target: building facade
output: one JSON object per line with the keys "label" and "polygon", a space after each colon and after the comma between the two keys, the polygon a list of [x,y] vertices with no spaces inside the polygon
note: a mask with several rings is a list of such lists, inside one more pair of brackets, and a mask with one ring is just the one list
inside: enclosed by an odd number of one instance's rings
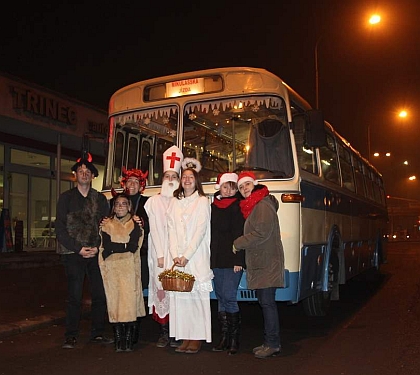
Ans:
{"label": "building facade", "polygon": [[[61,94],[0,72],[0,209],[2,213],[0,247],[0,251],[28,251],[55,248],[54,224],[57,198],[60,193],[74,186],[74,177],[70,169],[85,149],[93,156],[93,162],[99,170],[99,177],[94,180],[93,187],[101,191],[105,160],[105,148],[107,129],[107,112]],[[5,234],[13,239],[13,248],[5,239]],[[8,225],[7,215],[11,226]]]}

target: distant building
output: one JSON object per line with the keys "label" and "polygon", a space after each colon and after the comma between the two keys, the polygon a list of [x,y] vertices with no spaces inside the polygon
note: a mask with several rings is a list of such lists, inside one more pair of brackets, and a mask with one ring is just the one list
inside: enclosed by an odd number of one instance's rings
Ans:
{"label": "distant building", "polygon": [[420,241],[420,201],[416,200],[394,197],[388,197],[387,200],[389,220],[389,241],[405,241],[409,240]]}
{"label": "distant building", "polygon": [[[74,185],[71,167],[81,155],[83,146],[92,154],[94,163],[98,168],[100,176],[94,180],[93,186],[99,190],[102,188],[102,183],[105,159],[104,148],[107,130],[107,112],[37,85],[0,72],[0,210],[9,209],[12,233],[14,239],[16,223],[18,223],[18,233],[23,232],[23,239],[18,240],[19,250],[55,249],[54,221],[58,193],[69,189]],[[0,251],[5,251],[3,246],[0,238]]]}

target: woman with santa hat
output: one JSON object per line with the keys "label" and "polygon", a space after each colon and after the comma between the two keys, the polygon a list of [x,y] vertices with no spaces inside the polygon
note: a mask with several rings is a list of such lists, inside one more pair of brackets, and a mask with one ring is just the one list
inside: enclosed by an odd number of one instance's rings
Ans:
{"label": "woman with santa hat", "polygon": [[263,312],[264,326],[264,340],[263,344],[254,348],[253,352],[256,358],[266,358],[277,355],[281,352],[279,319],[277,305],[275,299],[276,288],[284,287],[284,255],[277,212],[279,208],[279,202],[274,196],[270,194],[267,187],[258,183],[253,172],[244,171],[239,174],[238,183],[239,190],[244,199],[239,203],[245,219],[244,234],[234,241],[233,252],[235,253],[240,250],[245,250],[245,259],[247,267],[247,285],[249,289],[256,290],[256,295]]}
{"label": "woman with santa hat", "polygon": [[214,275],[213,279],[215,292],[218,302],[218,318],[221,337],[218,343],[212,350],[218,352],[227,350],[229,355],[236,354],[239,346],[240,320],[240,315],[239,306],[237,300],[237,292],[245,264],[244,252],[240,252],[235,255],[232,250],[233,241],[243,233],[244,219],[240,209],[239,202],[241,197],[238,191],[238,175],[235,173],[226,173],[219,174],[215,188],[219,190],[215,193],[213,202],[211,205],[211,265]]}

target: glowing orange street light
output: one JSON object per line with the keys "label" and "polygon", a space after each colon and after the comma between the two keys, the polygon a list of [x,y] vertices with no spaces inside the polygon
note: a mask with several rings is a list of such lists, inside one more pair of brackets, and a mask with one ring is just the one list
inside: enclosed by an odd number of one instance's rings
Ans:
{"label": "glowing orange street light", "polygon": [[369,19],[369,23],[372,25],[378,24],[381,20],[381,19],[380,15],[376,14],[372,15]]}
{"label": "glowing orange street light", "polygon": [[407,111],[405,110],[401,110],[398,115],[400,118],[406,118],[408,115]]}
{"label": "glowing orange street light", "polygon": [[[320,42],[323,35],[321,34],[318,38],[315,44],[314,52],[315,68],[315,87],[316,105],[316,109],[319,109],[319,83],[318,52],[318,47]],[[381,20],[381,16],[377,14],[372,14],[369,20],[369,24],[374,25],[379,24]],[[369,153],[370,155],[370,151],[369,149]]]}

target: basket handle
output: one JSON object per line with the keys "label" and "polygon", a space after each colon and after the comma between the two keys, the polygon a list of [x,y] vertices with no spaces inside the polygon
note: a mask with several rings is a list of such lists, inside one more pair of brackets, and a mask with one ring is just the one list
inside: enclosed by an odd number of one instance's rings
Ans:
{"label": "basket handle", "polygon": [[173,271],[175,267],[176,266],[181,267],[185,269],[185,266],[182,266],[178,265],[174,262],[171,268],[171,271]]}

